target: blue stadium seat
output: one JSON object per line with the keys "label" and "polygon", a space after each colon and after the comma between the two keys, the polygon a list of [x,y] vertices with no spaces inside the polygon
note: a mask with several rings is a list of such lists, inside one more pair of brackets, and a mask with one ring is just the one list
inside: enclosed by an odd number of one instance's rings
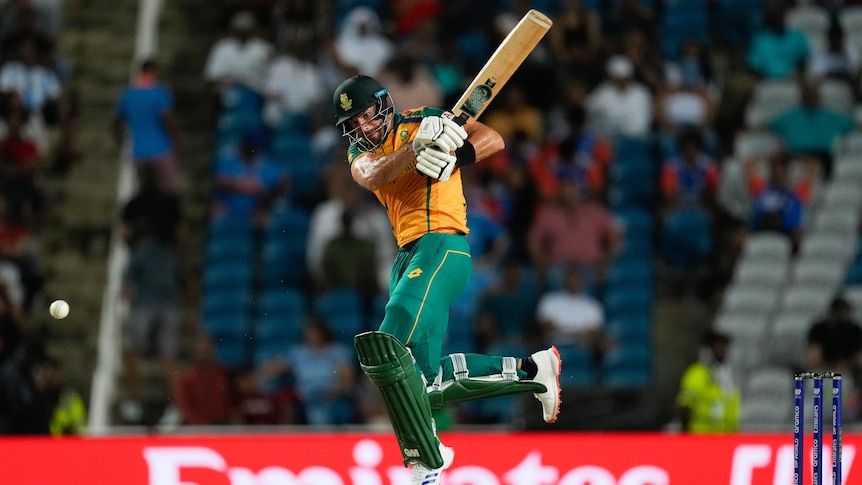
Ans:
{"label": "blue stadium seat", "polygon": [[613,318],[621,315],[625,315],[641,313],[651,314],[654,301],[654,292],[652,286],[643,286],[636,283],[627,285],[618,285],[606,289],[604,297],[604,305],[607,318]]}
{"label": "blue stadium seat", "polygon": [[237,314],[247,315],[251,310],[251,293],[250,288],[242,289],[236,289],[228,288],[208,291],[204,291],[201,297],[202,315],[205,321],[213,318],[217,318],[221,315],[226,314],[238,315]]}
{"label": "blue stadium seat", "polygon": [[631,367],[629,368],[617,368],[608,370],[603,374],[602,383],[605,387],[620,389],[639,389],[647,387],[652,383],[653,376],[650,369],[642,367]]}
{"label": "blue stadium seat", "polygon": [[337,340],[352,346],[354,336],[367,329],[364,319],[362,302],[360,294],[355,290],[347,288],[338,288],[317,296],[314,300],[312,306],[314,315],[320,317],[332,330]]}
{"label": "blue stadium seat", "polygon": [[233,237],[253,237],[254,229],[253,221],[249,218],[243,215],[238,215],[229,213],[216,217],[210,221],[208,228],[208,238]]}
{"label": "blue stadium seat", "polygon": [[651,313],[637,312],[632,313],[623,313],[608,319],[605,325],[605,333],[611,340],[619,342],[625,345],[631,342],[646,342],[652,340],[653,320]]}
{"label": "blue stadium seat", "polygon": [[308,135],[301,133],[278,133],[271,141],[270,148],[270,152],[276,159],[289,166],[295,165],[294,160],[308,160],[313,159],[313,151],[311,141]]}
{"label": "blue stadium seat", "polygon": [[230,262],[238,260],[243,261],[253,261],[255,257],[255,244],[253,238],[240,235],[223,236],[208,238],[205,251],[205,260],[206,264],[215,264],[223,262]]}
{"label": "blue stadium seat", "polygon": [[476,352],[476,346],[474,320],[475,315],[450,309],[450,313],[448,329],[443,345],[443,355],[458,352]]}
{"label": "blue stadium seat", "polygon": [[280,135],[293,134],[304,134],[310,137],[312,123],[311,116],[307,113],[296,113],[288,113],[282,116],[274,129],[276,140]]}
{"label": "blue stadium seat", "polygon": [[613,287],[619,284],[627,285],[630,284],[636,284],[644,286],[652,286],[654,282],[655,272],[654,266],[651,260],[647,258],[639,259],[632,258],[628,259],[616,260],[612,265],[608,274],[607,281],[609,287]]}
{"label": "blue stadium seat", "polygon": [[275,238],[289,237],[306,239],[308,231],[310,216],[308,212],[299,208],[289,207],[285,207],[274,211],[271,216],[266,232],[267,240],[271,241]]}
{"label": "blue stadium seat", "polygon": [[602,383],[609,387],[642,387],[648,385],[652,379],[653,355],[651,342],[627,342],[623,344],[619,344],[611,348],[605,356],[602,365]]}
{"label": "blue stadium seat", "polygon": [[653,161],[653,152],[651,143],[647,140],[635,138],[623,137],[618,137],[612,141],[614,152],[614,164],[644,164],[651,165]]}
{"label": "blue stadium seat", "polygon": [[636,207],[614,210],[614,216],[618,219],[625,229],[625,244],[631,240],[642,239],[646,238],[651,243],[650,239],[652,235],[655,223],[655,218],[651,211],[644,208]]}
{"label": "blue stadium seat", "polygon": [[663,56],[669,60],[679,59],[682,45],[689,39],[695,39],[706,45],[710,45],[709,11],[707,0],[685,0],[669,3],[666,7],[661,19],[662,33],[661,43]]}
{"label": "blue stadium seat", "polygon": [[243,291],[250,288],[253,280],[254,263],[250,261],[235,260],[209,264],[206,264],[203,269],[203,289],[205,292],[222,290]]}
{"label": "blue stadium seat", "polygon": [[306,296],[301,291],[283,288],[274,288],[265,291],[258,300],[255,334],[259,340],[280,339],[287,339],[297,342],[301,341],[303,332],[308,316],[308,302]]}
{"label": "blue stadium seat", "polygon": [[749,45],[754,33],[763,25],[764,2],[747,0],[718,0],[715,19],[716,32],[719,40],[733,47],[745,47]]}
{"label": "blue stadium seat", "polygon": [[705,263],[711,255],[713,244],[712,231],[709,220],[702,212],[695,210],[681,210],[670,215],[666,220],[662,233],[662,256],[670,266],[678,268],[687,268]]}
{"label": "blue stadium seat", "polygon": [[265,288],[278,287],[288,287],[297,288],[303,285],[307,277],[306,254],[306,242],[304,237],[290,236],[286,233],[282,238],[271,237],[264,245],[261,258],[261,281]]}
{"label": "blue stadium seat", "polygon": [[578,388],[584,388],[595,384],[596,380],[596,371],[590,351],[583,346],[571,344],[557,345],[562,365],[562,371],[560,377],[560,384],[563,389]]}
{"label": "blue stadium seat", "polygon": [[217,340],[215,344],[218,360],[225,365],[231,368],[241,368],[249,365],[253,348],[251,344],[251,340]]}

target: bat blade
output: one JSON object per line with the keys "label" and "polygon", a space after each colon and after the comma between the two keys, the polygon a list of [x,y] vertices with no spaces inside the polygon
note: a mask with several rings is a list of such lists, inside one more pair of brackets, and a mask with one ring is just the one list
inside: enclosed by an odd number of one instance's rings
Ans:
{"label": "bat blade", "polygon": [[537,10],[533,9],[528,12],[508,34],[473,80],[457,102],[452,110],[454,114],[465,122],[477,119],[505,84],[538,44],[553,24],[551,19]]}

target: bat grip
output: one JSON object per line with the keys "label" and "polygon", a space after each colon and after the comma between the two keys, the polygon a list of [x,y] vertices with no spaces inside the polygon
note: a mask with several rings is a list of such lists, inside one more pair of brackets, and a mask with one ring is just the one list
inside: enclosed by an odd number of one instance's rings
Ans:
{"label": "bat grip", "polygon": [[464,126],[468,120],[468,116],[464,113],[463,113],[458,116],[455,116],[452,120],[460,126]]}

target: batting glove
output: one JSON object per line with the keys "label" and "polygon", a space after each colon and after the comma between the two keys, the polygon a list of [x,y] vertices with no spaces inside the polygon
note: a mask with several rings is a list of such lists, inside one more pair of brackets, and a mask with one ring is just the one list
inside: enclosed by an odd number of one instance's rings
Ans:
{"label": "batting glove", "polygon": [[416,168],[422,173],[430,177],[443,182],[447,181],[456,167],[457,157],[434,146],[428,146],[421,150],[416,157],[417,161]]}
{"label": "batting glove", "polygon": [[453,151],[462,146],[468,135],[461,125],[451,119],[452,115],[448,112],[441,116],[432,116],[423,118],[413,142],[413,150],[417,155],[426,147],[431,145],[435,146],[448,153]]}

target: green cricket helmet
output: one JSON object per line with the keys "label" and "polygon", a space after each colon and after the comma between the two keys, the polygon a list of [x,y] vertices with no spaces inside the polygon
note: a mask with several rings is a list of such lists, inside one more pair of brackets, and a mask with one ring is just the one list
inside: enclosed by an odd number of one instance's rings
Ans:
{"label": "green cricket helmet", "polygon": [[[342,127],[342,136],[348,137],[350,141],[369,151],[379,146],[386,137],[391,128],[392,120],[390,115],[394,112],[394,105],[388,90],[376,80],[368,76],[357,75],[349,78],[340,84],[333,93],[333,104],[336,114],[336,127]],[[364,112],[374,105],[377,109],[374,117],[366,123],[381,119],[380,127],[372,132],[366,133],[361,126],[351,129],[346,122],[352,118]],[[373,142],[366,136],[383,131],[378,142]]]}

